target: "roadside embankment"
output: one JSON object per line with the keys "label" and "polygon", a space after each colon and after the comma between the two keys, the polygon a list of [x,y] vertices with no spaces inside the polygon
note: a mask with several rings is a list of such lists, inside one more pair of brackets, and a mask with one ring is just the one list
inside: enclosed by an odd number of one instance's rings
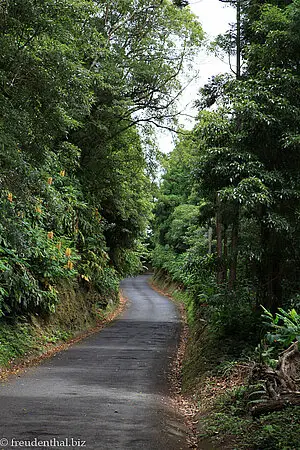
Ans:
{"label": "roadside embankment", "polygon": [[7,317],[0,320],[0,378],[4,379],[12,373],[18,373],[30,366],[37,364],[42,360],[50,357],[59,351],[64,350],[74,343],[99,330],[114,319],[125,308],[126,300],[120,291],[119,298],[112,294],[110,298],[104,298],[93,288],[69,281],[65,281],[56,287],[58,293],[59,301],[54,312],[46,314],[30,314],[22,316]]}

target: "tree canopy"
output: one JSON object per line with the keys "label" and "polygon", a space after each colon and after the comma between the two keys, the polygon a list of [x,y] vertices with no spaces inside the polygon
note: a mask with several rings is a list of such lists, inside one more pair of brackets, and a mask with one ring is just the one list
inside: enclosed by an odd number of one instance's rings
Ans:
{"label": "tree canopy", "polygon": [[[55,286],[62,278],[69,278],[93,286],[102,294],[116,290],[118,277],[136,272],[140,266],[141,241],[145,233],[150,212],[151,188],[148,164],[155,147],[151,142],[150,124],[161,125],[175,116],[176,100],[181,88],[179,80],[184,58],[192,58],[203,38],[202,28],[188,9],[180,9],[168,0],[137,1],[133,0],[0,0],[0,196],[1,210],[0,233],[0,293],[2,314],[54,308],[57,298]],[[142,129],[137,126],[141,123],[147,125]]]}
{"label": "tree canopy", "polygon": [[[296,0],[292,2],[266,1],[240,2],[240,45],[243,64],[240,76],[230,74],[214,76],[202,89],[196,103],[199,109],[199,116],[194,129],[178,142],[167,166],[156,208],[157,240],[154,260],[156,265],[172,273],[192,291],[197,305],[208,291],[232,299],[238,294],[241,302],[240,308],[245,310],[247,303],[255,312],[261,304],[275,312],[278,307],[289,307],[297,302],[299,287],[299,142],[299,35],[300,2]],[[195,222],[189,222],[189,212],[185,213],[185,225],[188,229],[181,228],[181,239],[174,231],[174,216],[180,222],[181,210],[187,203],[191,209],[198,206],[198,240],[186,240],[187,235],[194,233]],[[234,30],[213,43],[216,51],[236,53],[237,35]],[[206,281],[201,284],[192,276],[196,270],[199,280],[206,274]],[[172,269],[169,265],[171,254],[174,259]],[[213,305],[217,308],[223,308],[221,299],[219,304]],[[174,242],[175,235],[181,247]]]}

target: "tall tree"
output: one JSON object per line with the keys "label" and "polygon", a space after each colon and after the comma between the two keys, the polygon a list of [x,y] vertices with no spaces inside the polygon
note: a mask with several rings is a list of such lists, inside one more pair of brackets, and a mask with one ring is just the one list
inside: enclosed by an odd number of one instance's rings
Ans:
{"label": "tall tree", "polygon": [[147,177],[146,154],[137,126],[140,122],[170,125],[169,121],[176,117],[175,104],[181,89],[178,76],[182,69],[184,57],[191,58],[202,39],[202,31],[194,16],[186,9],[176,8],[170,0],[139,1],[131,0],[1,0],[0,5],[0,198],[2,215],[0,225],[0,302],[15,311],[38,308],[40,304],[52,309],[57,299],[54,286],[61,277],[73,278],[77,276],[88,283],[93,283],[102,293],[107,288],[116,289],[117,278],[138,268],[138,251],[149,213],[149,197],[150,185]]}

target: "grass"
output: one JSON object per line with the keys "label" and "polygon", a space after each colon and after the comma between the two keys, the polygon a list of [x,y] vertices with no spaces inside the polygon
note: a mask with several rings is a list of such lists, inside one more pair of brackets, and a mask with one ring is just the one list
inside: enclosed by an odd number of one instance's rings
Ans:
{"label": "grass", "polygon": [[60,302],[55,313],[43,317],[36,314],[23,317],[0,318],[0,368],[7,369],[24,361],[28,361],[46,353],[50,350],[83,333],[93,329],[97,324],[104,323],[114,314],[118,307],[118,302],[109,301],[105,301],[99,297],[96,292],[90,291],[87,293],[76,288],[67,282],[59,287],[60,297]]}
{"label": "grass", "polygon": [[33,347],[34,343],[34,335],[33,330],[29,324],[24,321],[15,321],[12,323],[8,323],[2,320],[0,324],[0,366],[7,367],[12,360],[23,356]]}
{"label": "grass", "polygon": [[246,403],[244,397],[246,390],[244,386],[233,390],[216,399],[211,410],[205,414],[200,415],[201,419],[201,428],[200,443],[202,438],[209,438],[216,448],[235,450],[299,450],[300,446],[299,438],[300,432],[300,407],[290,407],[281,411],[268,414],[254,420],[248,412]]}
{"label": "grass", "polygon": [[2,318],[0,322],[0,367],[7,368],[11,365],[16,363],[24,358],[28,359],[32,356],[37,356],[41,354],[51,346],[66,341],[72,337],[72,333],[53,325],[46,325],[44,321],[28,316],[29,317],[16,318],[8,320]]}

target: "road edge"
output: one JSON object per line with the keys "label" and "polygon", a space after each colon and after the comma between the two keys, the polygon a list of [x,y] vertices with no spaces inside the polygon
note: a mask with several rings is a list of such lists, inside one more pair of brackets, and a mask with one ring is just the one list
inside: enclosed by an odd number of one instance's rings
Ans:
{"label": "road edge", "polygon": [[187,442],[190,448],[194,450],[198,450],[197,426],[198,421],[195,419],[199,410],[195,400],[190,396],[182,394],[182,366],[185,358],[190,332],[189,326],[187,320],[187,315],[185,306],[183,302],[177,301],[165,290],[160,289],[155,283],[152,277],[148,280],[148,283],[153,290],[167,298],[175,304],[180,315],[182,327],[176,353],[171,365],[170,370],[169,378],[171,397],[171,401],[173,408],[177,410],[184,419],[184,421],[187,431]]}

